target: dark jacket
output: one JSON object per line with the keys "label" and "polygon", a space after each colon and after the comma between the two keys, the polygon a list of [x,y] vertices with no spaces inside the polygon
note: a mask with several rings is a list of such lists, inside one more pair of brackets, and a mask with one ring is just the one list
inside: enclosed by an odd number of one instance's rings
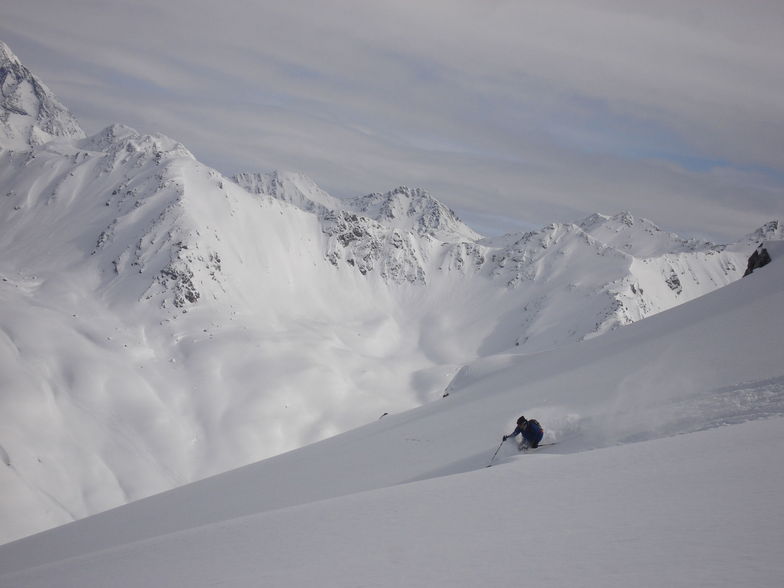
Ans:
{"label": "dark jacket", "polygon": [[516,427],[514,431],[507,437],[515,437],[519,434],[532,446],[536,446],[543,439],[543,430],[538,421],[531,419]]}

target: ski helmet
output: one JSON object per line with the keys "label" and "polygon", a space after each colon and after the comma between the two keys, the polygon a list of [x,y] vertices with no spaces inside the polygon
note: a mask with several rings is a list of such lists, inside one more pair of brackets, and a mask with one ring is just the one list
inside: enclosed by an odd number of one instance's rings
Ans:
{"label": "ski helmet", "polygon": [[524,416],[520,416],[517,421],[517,425],[521,425],[528,421],[527,420]]}

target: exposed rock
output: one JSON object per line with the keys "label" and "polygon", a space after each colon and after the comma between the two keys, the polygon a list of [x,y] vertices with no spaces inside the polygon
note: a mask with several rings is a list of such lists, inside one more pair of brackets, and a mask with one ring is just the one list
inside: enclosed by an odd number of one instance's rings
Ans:
{"label": "exposed rock", "polygon": [[683,287],[679,278],[676,273],[673,272],[667,277],[665,281],[668,287],[672,290],[677,294],[682,293]]}
{"label": "exposed rock", "polygon": [[744,277],[750,275],[753,271],[762,267],[771,262],[771,258],[766,248],[762,247],[753,252],[748,261],[747,267],[743,276]]}

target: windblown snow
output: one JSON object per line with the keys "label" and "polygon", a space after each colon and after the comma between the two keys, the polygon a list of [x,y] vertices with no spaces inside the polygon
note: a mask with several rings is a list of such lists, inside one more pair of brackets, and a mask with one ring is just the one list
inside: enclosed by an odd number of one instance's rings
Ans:
{"label": "windblown snow", "polygon": [[[0,246],[0,375],[0,543],[74,521],[78,522],[0,548],[0,580],[23,586],[100,585],[109,574],[118,585],[245,585],[266,579],[265,585],[476,585],[482,577],[512,583],[530,571],[545,585],[580,585],[583,572],[608,581],[603,545],[616,540],[628,551],[609,585],[654,577],[646,552],[672,564],[668,577],[687,569],[679,541],[698,543],[705,558],[739,558],[729,538],[756,534],[748,556],[760,586],[782,575],[771,553],[782,546],[782,510],[769,496],[783,475],[773,456],[780,448],[784,393],[781,347],[781,223],[776,220],[728,245],[682,238],[627,212],[546,226],[537,231],[484,239],[426,190],[404,187],[350,199],[335,199],[302,174],[282,171],[242,173],[231,179],[200,163],[182,144],[162,135],[146,135],[116,124],[89,138],[51,92],[0,43]],[[538,418],[556,445],[522,457],[505,445],[490,471],[486,463],[520,411]],[[544,530],[537,557],[519,561],[523,524]],[[763,243],[775,261],[740,281],[750,255]],[[563,570],[556,564],[559,540],[566,552],[588,543],[582,564]],[[703,582],[734,577],[731,566],[717,565],[690,578]],[[354,551],[350,565],[324,576],[324,564]],[[742,489],[760,500],[766,516],[739,503]],[[265,461],[140,501],[144,497],[261,460]],[[728,487],[705,498],[723,477],[729,471]],[[195,555],[218,544],[224,546],[211,559]],[[712,507],[728,513],[715,524],[708,522]],[[295,545],[318,555],[303,563]],[[654,515],[659,511],[674,517],[669,527]],[[647,508],[633,508],[643,494],[652,500]],[[578,480],[592,490],[568,494]]]}

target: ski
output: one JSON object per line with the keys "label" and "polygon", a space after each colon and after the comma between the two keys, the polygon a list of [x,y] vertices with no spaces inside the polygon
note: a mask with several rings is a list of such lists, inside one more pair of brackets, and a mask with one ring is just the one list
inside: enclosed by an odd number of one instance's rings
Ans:
{"label": "ski", "polygon": [[525,453],[529,451],[529,450],[533,450],[548,446],[556,445],[558,443],[556,442],[550,442],[548,443],[541,443],[535,448],[526,447],[522,448],[519,449],[519,452]]}

